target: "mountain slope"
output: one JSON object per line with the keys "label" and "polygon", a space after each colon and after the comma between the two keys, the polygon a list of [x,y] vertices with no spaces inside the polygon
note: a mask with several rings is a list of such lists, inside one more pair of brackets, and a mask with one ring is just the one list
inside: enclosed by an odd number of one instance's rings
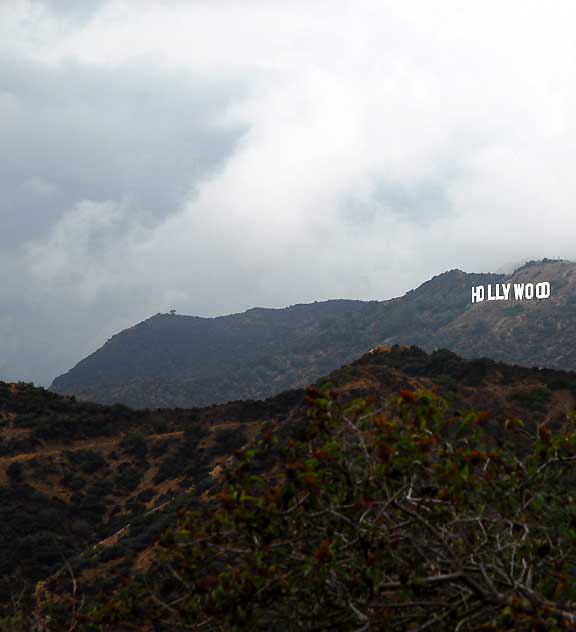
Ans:
{"label": "mountain slope", "polygon": [[[131,513],[121,512],[122,521],[104,524],[88,538],[83,553],[78,545],[69,549],[69,563],[40,587],[43,592],[68,596],[73,585],[88,598],[107,593],[132,578],[155,572],[158,560],[156,543],[163,530],[175,523],[182,512],[192,508],[201,510],[218,489],[218,479],[227,474],[228,464],[243,445],[262,436],[263,431],[275,433],[282,445],[288,445],[290,439],[306,431],[309,423],[304,390],[294,390],[260,402],[239,402],[193,410],[141,412],[121,409],[126,419],[118,425],[118,435],[108,436],[95,450],[104,456],[112,472],[120,470],[118,461],[136,459],[138,455],[127,451],[125,432],[135,425],[142,424],[148,465],[137,488],[133,490],[142,504]],[[428,354],[418,347],[381,347],[319,380],[316,387],[329,382],[334,399],[342,403],[371,396],[377,409],[398,392],[422,390],[434,391],[447,400],[449,419],[463,419],[470,410],[490,410],[489,427],[496,435],[508,419],[523,418],[526,432],[533,435],[536,428],[546,422],[553,430],[565,422],[576,402],[576,373],[512,366],[486,359],[466,360],[444,349]],[[15,395],[7,394],[3,401],[5,419],[11,419],[11,432],[23,426],[31,409],[22,404],[17,415]],[[117,477],[110,478],[105,468],[94,476],[91,486],[98,484],[101,476],[112,485],[105,503],[125,505],[127,498]],[[36,501],[28,500],[30,509],[41,506],[43,489],[31,461],[28,457],[23,464],[22,476],[38,495]],[[29,387],[29,396],[50,398],[51,406],[84,406]],[[154,450],[155,443],[169,437],[173,444],[159,461]],[[151,417],[162,417],[165,424],[160,433],[147,434]],[[83,445],[84,439],[78,429],[78,440],[60,449],[63,455]],[[58,445],[37,445],[37,457],[46,456],[43,450],[58,451]],[[10,557],[13,567],[5,569],[6,576],[26,566]],[[95,406],[92,411],[101,419],[114,409]],[[117,442],[116,451],[125,455],[120,459],[109,454],[109,440]],[[74,426],[89,427],[88,418],[79,417]],[[5,512],[12,512],[17,495],[13,494]],[[204,435],[190,433],[191,428],[204,428]],[[31,408],[41,414],[42,404]],[[7,465],[0,460],[0,471]],[[81,474],[81,462],[75,472]],[[60,502],[69,502],[64,494]],[[52,570],[59,566],[52,561]],[[213,467],[220,462],[224,468]]]}
{"label": "mountain slope", "polygon": [[558,261],[541,264],[535,262],[525,265],[508,278],[513,283],[537,283],[545,281],[551,282],[552,290],[550,298],[546,300],[483,302],[472,305],[452,322],[439,329],[434,336],[434,343],[438,346],[449,348],[467,357],[476,357],[483,355],[499,360],[531,366],[535,365],[561,369],[576,370],[576,264]]}
{"label": "mountain slope", "polygon": [[410,342],[411,338],[425,338],[467,309],[471,285],[498,281],[501,275],[469,275],[455,270],[438,276],[402,298],[381,302],[369,302],[337,300],[278,309],[255,308],[243,313],[211,319],[159,314],[115,336],[100,349],[82,361],[66,374],[55,379],[50,389],[63,394],[73,394],[83,399],[109,404],[119,402],[135,407],[196,406],[238,399],[267,397],[286,389],[302,387],[330,371],[352,360],[370,348],[395,337],[402,337],[401,342]]}
{"label": "mountain slope", "polygon": [[[285,393],[271,402],[239,402],[202,409],[182,410],[135,411],[121,405],[109,407],[76,401],[27,384],[8,384],[0,382],[0,600],[0,613],[23,594],[29,594],[34,584],[68,560],[122,530],[134,520],[140,519],[193,486],[210,484],[210,473],[217,464],[251,437],[263,419],[275,419],[278,409],[282,411],[301,400],[300,394]],[[139,534],[139,547],[149,544],[158,534],[162,524],[155,522]],[[95,551],[90,560],[83,565],[86,571],[101,560]]]}
{"label": "mountain slope", "polygon": [[[576,299],[576,263],[544,260],[525,265],[509,276],[501,274],[471,274],[456,270],[441,274],[401,297],[381,302],[335,300],[280,309],[255,308],[243,313],[211,319],[160,314],[116,335],[100,349],[53,382],[51,390],[106,404],[119,402],[135,407],[179,406],[188,407],[239,399],[268,397],[287,389],[302,387],[380,344],[415,344],[429,350],[444,347],[471,358],[485,356],[510,362],[566,369],[576,369]],[[490,284],[538,282],[543,280],[552,282],[552,294],[549,300],[471,302],[471,287]]]}

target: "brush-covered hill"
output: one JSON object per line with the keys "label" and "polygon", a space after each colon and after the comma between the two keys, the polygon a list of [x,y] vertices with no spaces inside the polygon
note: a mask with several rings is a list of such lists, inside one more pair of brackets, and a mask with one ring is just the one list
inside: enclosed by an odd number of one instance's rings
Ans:
{"label": "brush-covered hill", "polygon": [[238,399],[267,397],[286,389],[304,387],[328,372],[351,361],[372,347],[393,338],[401,342],[410,341],[411,337],[425,338],[466,310],[470,302],[470,286],[499,280],[499,275],[467,275],[458,271],[451,271],[435,278],[404,297],[381,303],[339,300],[293,306],[283,309],[254,308],[244,313],[210,319],[166,314],[159,314],[113,337],[102,347],[52,384],[51,389],[62,394],[74,394],[80,398],[109,404],[119,402],[135,407],[170,406],[188,407]]}
{"label": "brush-covered hill", "polygon": [[[77,401],[25,383],[12,384],[0,383],[0,614],[25,595],[29,595],[35,583],[102,540],[112,537],[136,519],[145,522],[147,513],[156,511],[184,490],[210,483],[210,471],[253,435],[262,419],[274,419],[291,405],[293,396],[288,392],[269,402],[240,402],[189,410],[174,409],[135,411],[121,405],[107,406]],[[155,521],[139,533],[138,546],[150,544],[163,528],[162,521]],[[85,568],[100,558],[89,555]]]}
{"label": "brush-covered hill", "polygon": [[[454,270],[439,275],[401,297],[381,302],[337,300],[292,306],[284,309],[255,308],[240,314],[212,318],[159,314],[114,336],[100,349],[54,380],[51,389],[62,394],[73,394],[82,399],[109,404],[118,402],[135,407],[191,407],[239,399],[268,397],[286,389],[302,387],[380,344],[416,344],[428,350],[446,347],[468,358],[484,356],[524,365],[576,370],[576,264],[563,261],[544,260],[527,264],[510,274],[472,274]],[[551,282],[551,296],[548,300],[493,301],[471,304],[471,290],[473,286],[506,283],[537,283],[541,281]]]}
{"label": "brush-covered hill", "polygon": [[[0,489],[2,512],[0,523],[0,554],[1,566],[0,599],[7,614],[22,593],[29,600],[36,584],[40,601],[45,592],[75,601],[82,594],[87,601],[129,582],[155,573],[158,563],[157,545],[159,536],[187,510],[205,506],[241,448],[270,431],[278,435],[281,446],[305,432],[309,424],[305,390],[295,389],[262,401],[239,401],[197,409],[133,410],[121,405],[109,406],[79,402],[30,385],[0,383]],[[511,366],[485,359],[467,361],[444,349],[429,354],[418,347],[381,347],[316,382],[317,387],[329,382],[333,397],[340,403],[370,397],[378,408],[400,391],[432,390],[447,400],[451,417],[462,418],[471,410],[490,410],[493,427],[497,429],[508,419],[522,418],[530,431],[545,422],[556,428],[564,422],[576,403],[576,373]]]}
{"label": "brush-covered hill", "polygon": [[450,348],[466,357],[485,356],[511,363],[572,370],[576,370],[576,279],[576,264],[572,262],[559,261],[529,262],[506,278],[505,283],[520,284],[551,282],[551,297],[543,300],[486,301],[472,305],[455,319],[435,332],[434,342],[437,346]]}

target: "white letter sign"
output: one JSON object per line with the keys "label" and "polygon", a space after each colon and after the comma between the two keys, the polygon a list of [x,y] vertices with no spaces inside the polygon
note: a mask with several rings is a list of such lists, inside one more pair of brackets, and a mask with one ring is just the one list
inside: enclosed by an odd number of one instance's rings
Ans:
{"label": "white letter sign", "polygon": [[551,292],[551,286],[550,282],[541,282],[536,284],[532,283],[522,283],[489,284],[485,286],[481,285],[472,287],[472,304],[482,302],[486,300],[490,301],[529,300],[537,299],[540,300],[550,298]]}

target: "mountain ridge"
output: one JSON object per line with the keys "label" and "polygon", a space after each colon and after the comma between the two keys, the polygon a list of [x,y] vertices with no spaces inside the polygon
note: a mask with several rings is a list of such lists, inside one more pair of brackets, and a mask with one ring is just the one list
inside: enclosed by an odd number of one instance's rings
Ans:
{"label": "mountain ridge", "polygon": [[[297,305],[279,309],[255,307],[245,312],[212,318],[167,314],[158,314],[114,336],[102,347],[52,383],[51,390],[106,404],[118,402],[140,408],[165,406],[191,407],[238,399],[267,397],[290,388],[300,388],[380,344],[416,344],[428,350],[444,347],[471,358],[485,356],[520,364],[549,366],[560,369],[576,368],[576,347],[570,343],[570,332],[576,333],[570,292],[576,288],[576,263],[546,259],[539,262],[527,262],[510,275],[493,273],[468,273],[455,269],[440,273],[404,295],[384,301],[364,301],[341,299]],[[553,280],[553,294],[549,300],[471,304],[471,287],[520,280],[539,280]]]}

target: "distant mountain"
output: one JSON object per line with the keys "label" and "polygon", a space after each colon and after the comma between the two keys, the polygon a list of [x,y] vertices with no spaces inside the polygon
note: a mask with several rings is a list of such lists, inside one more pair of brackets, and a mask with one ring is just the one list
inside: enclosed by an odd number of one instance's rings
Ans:
{"label": "distant mountain", "polygon": [[[30,593],[38,580],[37,590],[66,595],[74,588],[77,600],[91,599],[109,592],[134,576],[153,576],[158,561],[158,538],[188,507],[202,508],[215,492],[225,470],[243,447],[257,441],[264,431],[279,433],[282,446],[308,426],[306,392],[299,388],[262,401],[243,401],[188,410],[135,411],[120,405],[110,407],[78,402],[26,384],[9,385],[0,382],[0,494],[2,501],[0,528],[0,618],[17,595]],[[450,417],[463,418],[471,411],[491,410],[490,421],[496,433],[507,419],[523,418],[528,433],[546,421],[554,428],[564,422],[576,403],[576,373],[511,366],[485,359],[466,360],[444,349],[429,354],[417,347],[379,347],[316,382],[318,388],[327,383],[339,403],[371,397],[378,409],[399,392],[423,390],[435,392],[446,400]]]}
{"label": "distant mountain", "polygon": [[[211,318],[159,314],[114,336],[100,349],[54,380],[51,390],[106,404],[119,402],[138,408],[167,406],[190,407],[239,399],[267,397],[287,389],[302,387],[378,345],[414,344],[428,350],[445,347],[469,358],[484,356],[529,366],[542,366],[576,370],[576,263],[543,259],[525,264],[510,274],[474,274],[453,270],[439,275],[401,297],[384,301],[361,301],[337,300],[292,306],[284,309],[255,308],[240,314]],[[551,282],[550,299],[486,301],[472,304],[472,287],[505,284],[545,282]]]}

